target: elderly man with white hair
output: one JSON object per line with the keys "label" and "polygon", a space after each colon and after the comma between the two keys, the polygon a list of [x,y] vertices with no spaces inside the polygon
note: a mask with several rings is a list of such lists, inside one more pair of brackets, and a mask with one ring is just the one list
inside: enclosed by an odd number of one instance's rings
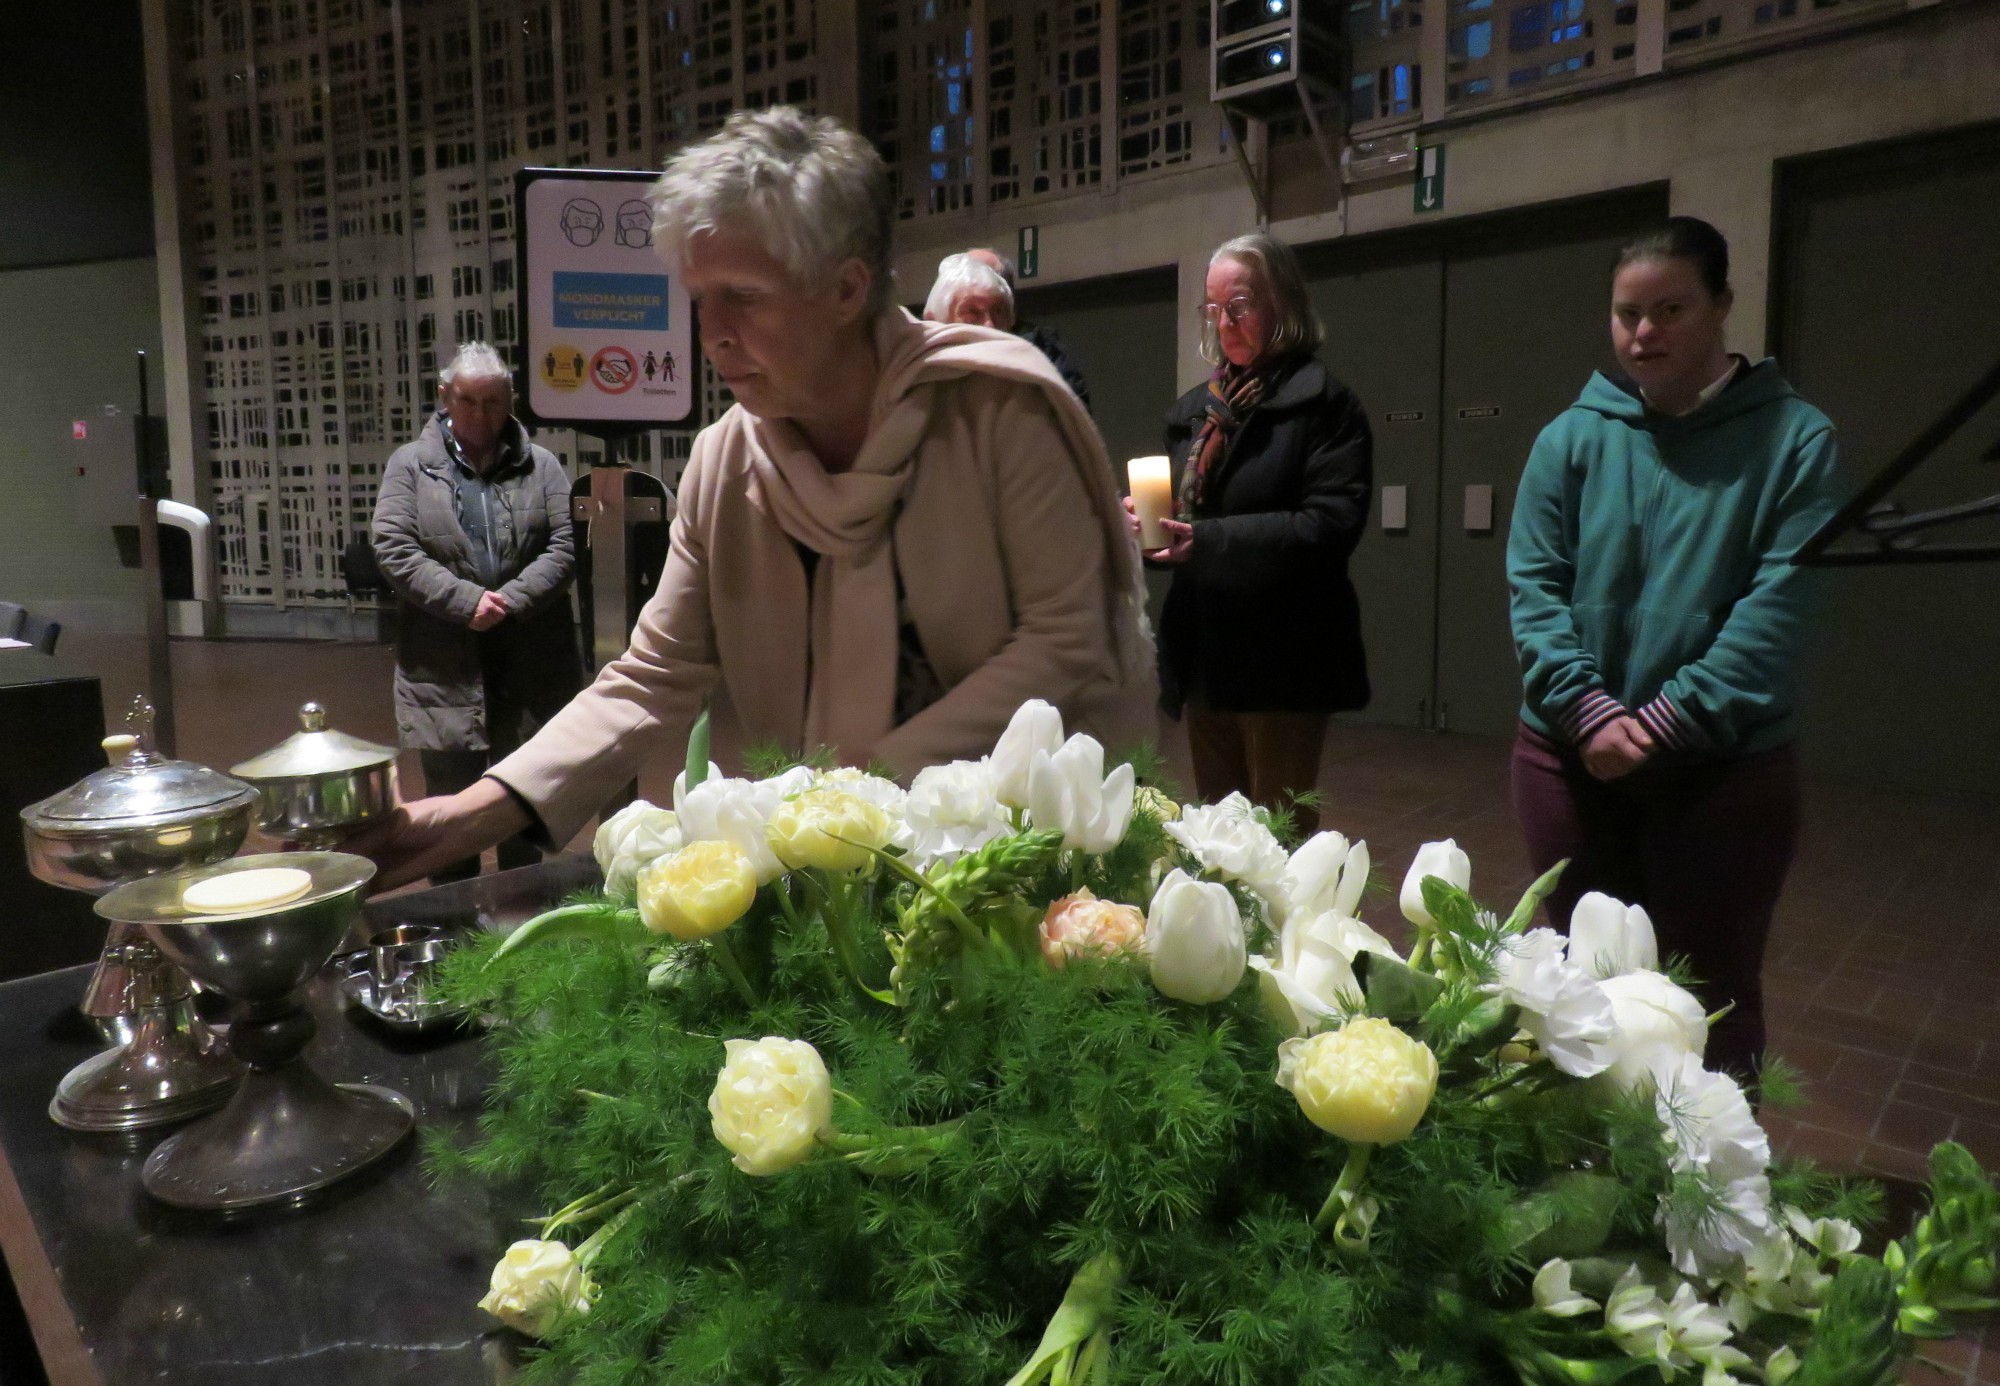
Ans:
{"label": "elderly man with white hair", "polygon": [[[379,569],[400,599],[394,696],[400,745],[420,751],[427,790],[433,795],[458,793],[479,779],[491,764],[521,745],[530,726],[549,721],[577,691],[582,667],[567,590],[575,570],[568,481],[553,454],[531,443],[512,413],[510,369],[490,344],[470,341],[440,373],[439,407],[416,441],[397,449],[385,468],[371,529]],[[540,861],[540,851],[524,836],[500,843],[502,868]],[[432,880],[457,880],[478,873],[476,851],[468,859],[432,862]]]}
{"label": "elderly man with white hair", "polygon": [[650,755],[674,764],[703,702],[713,700],[719,761],[749,742],[832,751],[847,765],[885,764],[904,777],[928,765],[985,754],[1023,701],[1042,697],[1114,750],[1153,734],[1156,687],[1136,544],[1125,524],[1102,443],[1081,404],[1032,345],[973,326],[919,322],[895,305],[889,269],[894,208],[888,169],[870,143],[832,120],[776,108],[732,115],[719,134],[672,157],[654,193],[655,240],[696,304],[703,349],[737,403],[698,436],[681,484],[668,561],[626,651],[533,740],[461,794],[406,805],[368,844],[385,888],[524,827],[557,844],[569,840]]}

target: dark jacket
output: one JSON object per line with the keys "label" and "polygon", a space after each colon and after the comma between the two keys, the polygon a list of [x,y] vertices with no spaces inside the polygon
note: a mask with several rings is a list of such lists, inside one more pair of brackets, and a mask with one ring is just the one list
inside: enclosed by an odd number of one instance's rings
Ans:
{"label": "dark jacket", "polygon": [[[383,576],[401,600],[394,693],[401,746],[426,750],[484,750],[518,743],[514,727],[488,729],[488,717],[525,709],[544,721],[576,692],[581,680],[580,658],[567,590],[575,568],[568,481],[553,454],[529,442],[519,422],[510,421],[499,442],[499,458],[488,475],[481,521],[486,530],[477,555],[459,515],[458,484],[467,471],[448,448],[439,419],[432,417],[417,440],[393,453],[384,470],[372,526],[373,547]],[[494,589],[510,607],[510,615],[483,634],[468,626],[484,590],[478,576],[490,561],[501,580]],[[505,687],[487,687],[489,669],[504,669]]]}
{"label": "dark jacket", "polygon": [[[1329,712],[1364,707],[1370,696],[1357,602],[1346,564],[1366,525],[1372,493],[1372,436],[1361,402],[1318,362],[1307,357],[1241,423],[1209,478],[1202,505],[1194,517],[1194,545],[1188,562],[1176,566],[1160,624],[1162,703],[1176,716],[1186,702],[1225,712]],[[1209,396],[1206,382],[1179,399],[1166,418],[1166,444],[1177,488],[1192,436]]]}
{"label": "dark jacket", "polygon": [[1058,333],[1052,328],[1039,324],[1016,323],[1014,332],[1042,352],[1087,410],[1091,407],[1090,393],[1086,380]]}

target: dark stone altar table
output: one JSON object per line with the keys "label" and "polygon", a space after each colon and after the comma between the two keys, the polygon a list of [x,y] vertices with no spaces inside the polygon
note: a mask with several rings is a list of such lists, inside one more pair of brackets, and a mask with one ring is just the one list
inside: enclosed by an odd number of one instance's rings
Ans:
{"label": "dark stone altar table", "polygon": [[[180,1213],[148,1198],[137,1178],[146,1154],[175,1127],[123,1137],[83,1136],[58,1128],[47,1115],[48,1101],[65,1072],[101,1047],[75,1010],[90,969],[76,967],[0,984],[0,1240],[52,1386],[122,1386],[139,1382],[215,1386],[388,1386],[481,1386],[510,1379],[521,1343],[475,1307],[506,1244],[529,1233],[526,1201],[464,1183],[433,1190],[425,1176],[419,1143],[426,1131],[467,1131],[478,1116],[487,1078],[481,1045],[469,1032],[414,1039],[393,1035],[364,1015],[346,1013],[330,971],[313,980],[307,1000],[320,1025],[307,1057],[327,1078],[383,1084],[404,1093],[417,1108],[418,1133],[385,1162],[300,1208],[259,1212],[229,1220]],[[538,866],[370,903],[358,935],[407,921],[504,930],[599,878],[588,858],[558,858]]]}

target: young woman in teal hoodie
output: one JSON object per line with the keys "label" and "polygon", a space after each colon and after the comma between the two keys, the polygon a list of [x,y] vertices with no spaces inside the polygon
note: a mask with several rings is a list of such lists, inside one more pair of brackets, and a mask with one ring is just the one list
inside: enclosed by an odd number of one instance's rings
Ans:
{"label": "young woman in teal hoodie", "polygon": [[1649,911],[1663,956],[1685,955],[1709,1010],[1731,1008],[1710,1032],[1706,1064],[1747,1074],[1760,1063],[1765,1038],[1760,978],[1764,943],[1798,835],[1797,688],[1812,576],[1790,560],[1837,507],[1837,450],[1831,421],[1796,394],[1769,358],[1754,365],[1725,351],[1723,329],[1731,304],[1726,240],[1704,221],[1680,216],[1623,250],[1613,279],[1611,331],[1621,375],[1594,374],[1578,401],[1543,430],[1524,469],[1507,549],[1513,632],[1524,678],[1524,709],[1512,767],[1515,803],[1537,871],[1571,859],[1550,913],[1565,922],[1582,894],[1596,890]]}

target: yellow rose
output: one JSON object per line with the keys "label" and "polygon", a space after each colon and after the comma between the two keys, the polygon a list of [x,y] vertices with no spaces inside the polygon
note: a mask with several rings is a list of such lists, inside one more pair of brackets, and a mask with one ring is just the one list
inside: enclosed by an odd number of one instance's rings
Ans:
{"label": "yellow rose", "polygon": [[732,1152],[734,1165],[748,1174],[761,1177],[781,1173],[804,1161],[816,1151],[820,1134],[832,1129],[832,1093],[830,1076],[816,1048],[804,1041],[768,1036],[756,1041],[732,1039],[725,1042],[726,1058],[708,1102],[714,1136]]}
{"label": "yellow rose", "polygon": [[1150,812],[1162,822],[1176,821],[1181,815],[1181,807],[1163,791],[1151,785],[1139,787],[1135,795],[1135,803],[1138,808]]}
{"label": "yellow rose", "polygon": [[529,1239],[514,1242],[493,1270],[488,1293],[477,1306],[513,1328],[532,1337],[545,1338],[563,1314],[587,1315],[596,1290],[570,1248],[562,1242]]}
{"label": "yellow rose", "polygon": [[750,858],[738,845],[724,840],[702,840],[652,862],[637,877],[637,899],[642,920],[648,929],[686,942],[706,938],[728,927],[749,911],[758,885]]}
{"label": "yellow rose", "polygon": [[1429,1048],[1381,1018],[1365,1017],[1353,1020],[1340,1029],[1285,1041],[1279,1048],[1278,1084],[1292,1092],[1307,1117],[1317,1126],[1347,1141],[1375,1145],[1394,1143],[1408,1137],[1428,1108],[1435,1090],[1438,1073],[1437,1061]]}
{"label": "yellow rose", "polygon": [[1061,969],[1070,957],[1103,956],[1139,951],[1143,943],[1146,924],[1144,913],[1134,906],[1098,899],[1087,888],[1051,903],[1039,928],[1041,951],[1051,967]]}
{"label": "yellow rose", "polygon": [[767,837],[774,854],[790,869],[813,867],[832,872],[862,873],[874,863],[870,848],[880,849],[889,842],[893,828],[886,814],[871,802],[835,788],[815,788],[784,802],[768,822]]}

